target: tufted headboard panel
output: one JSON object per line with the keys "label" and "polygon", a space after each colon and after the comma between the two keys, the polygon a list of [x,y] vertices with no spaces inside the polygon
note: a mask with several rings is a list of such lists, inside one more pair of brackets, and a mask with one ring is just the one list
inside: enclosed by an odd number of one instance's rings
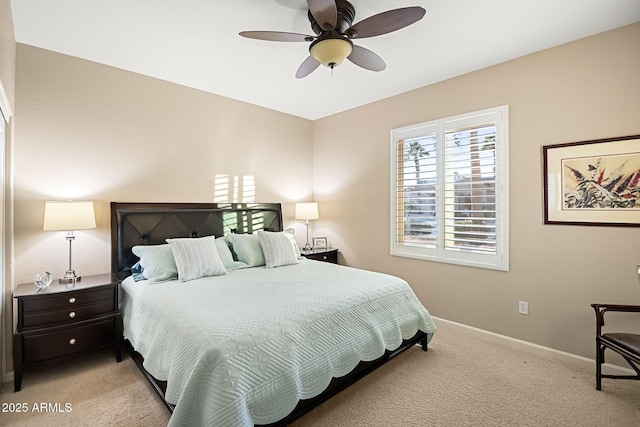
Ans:
{"label": "tufted headboard panel", "polygon": [[129,276],[131,267],[139,260],[131,251],[133,246],[142,245],[164,244],[167,238],[203,237],[212,235],[219,237],[231,232],[238,233],[252,233],[259,230],[272,231],[282,231],[282,215],[280,203],[258,204],[177,203],[127,203],[111,202],[111,231],[112,273],[122,279]]}

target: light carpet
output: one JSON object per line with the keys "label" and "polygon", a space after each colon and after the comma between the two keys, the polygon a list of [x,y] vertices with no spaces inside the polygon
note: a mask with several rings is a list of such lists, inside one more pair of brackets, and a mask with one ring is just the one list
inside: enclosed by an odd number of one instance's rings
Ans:
{"label": "light carpet", "polygon": [[[595,391],[595,376],[592,370],[504,345],[500,345],[478,333],[440,322],[439,328],[426,353],[416,346],[295,422],[294,427],[350,426],[640,426],[640,381],[613,380],[603,379],[603,391]],[[25,370],[22,392],[13,393],[13,384],[5,384],[0,393],[0,426],[165,426],[169,419],[169,413],[128,356],[120,363],[116,363],[112,353],[104,351],[51,368]],[[32,405],[44,402],[65,411],[65,403],[70,404],[70,412],[37,412]],[[11,403],[27,403],[26,413],[7,412]]]}

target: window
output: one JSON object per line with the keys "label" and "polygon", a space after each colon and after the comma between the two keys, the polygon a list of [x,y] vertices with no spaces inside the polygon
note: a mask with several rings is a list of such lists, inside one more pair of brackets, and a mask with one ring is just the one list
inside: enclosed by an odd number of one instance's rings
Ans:
{"label": "window", "polygon": [[391,130],[391,255],[508,271],[508,105]]}

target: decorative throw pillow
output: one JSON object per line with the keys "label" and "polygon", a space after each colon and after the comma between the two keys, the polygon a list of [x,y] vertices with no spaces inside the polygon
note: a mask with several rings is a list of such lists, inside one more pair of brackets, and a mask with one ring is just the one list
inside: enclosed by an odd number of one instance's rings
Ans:
{"label": "decorative throw pillow", "polygon": [[230,271],[247,267],[247,264],[243,262],[234,260],[230,247],[229,248],[230,243],[226,237],[220,237],[215,239],[216,249],[221,260],[226,269]]}
{"label": "decorative throw pillow", "polygon": [[215,240],[215,236],[208,236],[200,238],[184,238],[166,239],[172,249],[178,273],[178,280],[183,282],[196,279],[201,277],[223,275],[228,272],[225,268],[216,249]]}
{"label": "decorative throw pillow", "polygon": [[288,229],[282,232],[274,232],[258,231],[257,234],[262,247],[267,268],[271,268],[288,265],[296,264],[299,262],[300,252],[294,237],[294,229]]}
{"label": "decorative throw pillow", "polygon": [[143,273],[144,269],[141,265],[139,261],[132,266],[130,271],[134,281],[138,281],[147,280]]}
{"label": "decorative throw pillow", "polygon": [[176,264],[174,260],[173,252],[168,244],[162,244],[160,245],[139,245],[132,248],[132,253],[140,258],[140,264],[143,269],[143,275],[148,280],[157,283],[175,279],[179,276]]}
{"label": "decorative throw pillow", "polygon": [[231,243],[234,251],[238,257],[238,261],[246,263],[248,267],[252,267],[265,265],[265,260],[260,242],[256,234],[237,234],[231,233],[226,236]]}

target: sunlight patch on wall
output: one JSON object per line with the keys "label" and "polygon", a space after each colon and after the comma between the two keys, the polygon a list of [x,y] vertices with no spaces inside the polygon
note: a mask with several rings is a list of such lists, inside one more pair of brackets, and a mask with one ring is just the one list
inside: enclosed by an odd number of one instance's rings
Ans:
{"label": "sunlight patch on wall", "polygon": [[256,190],[255,177],[252,175],[232,176],[225,174],[216,174],[214,184],[214,194],[213,201],[216,203],[254,203],[256,198]]}

